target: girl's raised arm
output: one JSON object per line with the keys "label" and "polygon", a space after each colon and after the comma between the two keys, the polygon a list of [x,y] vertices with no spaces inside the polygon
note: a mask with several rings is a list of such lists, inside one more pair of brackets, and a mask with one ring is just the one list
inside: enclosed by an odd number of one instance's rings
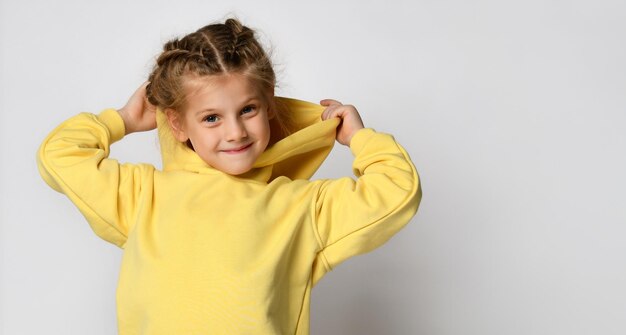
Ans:
{"label": "girl's raised arm", "polygon": [[108,109],[99,114],[82,113],[69,119],[61,124],[48,135],[40,147],[37,158],[39,170],[42,177],[50,187],[66,195],[80,210],[98,236],[121,247],[125,244],[127,237],[135,222],[149,213],[151,209],[152,185],[154,169],[150,164],[120,164],[115,160],[108,158],[111,144],[121,139],[126,133],[154,128],[154,113],[145,103],[145,84],[130,98],[127,110],[128,123],[116,109]]}
{"label": "girl's raised arm", "polygon": [[354,155],[353,170],[357,179],[345,178],[322,181],[318,191],[315,207],[316,226],[322,249],[318,257],[324,268],[317,267],[314,274],[314,281],[319,280],[323,274],[350,257],[367,252],[383,244],[409,222],[416,212],[421,200],[421,188],[418,174],[407,153],[394,139],[391,135],[376,132],[368,128],[359,128],[360,119],[356,110],[352,111],[353,107],[342,108],[337,107],[329,112],[330,117],[336,115],[342,118],[342,124],[337,133],[337,140],[349,146]]}

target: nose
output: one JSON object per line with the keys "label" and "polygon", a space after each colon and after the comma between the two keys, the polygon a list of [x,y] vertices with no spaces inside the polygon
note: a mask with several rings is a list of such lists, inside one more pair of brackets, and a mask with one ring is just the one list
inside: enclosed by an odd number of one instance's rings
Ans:
{"label": "nose", "polygon": [[247,134],[245,126],[243,122],[240,118],[236,118],[228,121],[225,125],[225,139],[228,141],[237,141],[247,137]]}

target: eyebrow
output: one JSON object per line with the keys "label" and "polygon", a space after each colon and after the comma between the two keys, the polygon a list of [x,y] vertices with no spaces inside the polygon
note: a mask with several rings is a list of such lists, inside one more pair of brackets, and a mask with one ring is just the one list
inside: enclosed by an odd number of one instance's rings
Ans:
{"label": "eyebrow", "polygon": [[[261,100],[259,97],[255,96],[250,96],[242,103],[240,103],[241,106],[245,106],[249,104],[251,102],[255,100]],[[206,109],[202,109],[196,112],[195,115],[198,115],[207,112],[214,112],[217,110],[213,108],[204,108]]]}

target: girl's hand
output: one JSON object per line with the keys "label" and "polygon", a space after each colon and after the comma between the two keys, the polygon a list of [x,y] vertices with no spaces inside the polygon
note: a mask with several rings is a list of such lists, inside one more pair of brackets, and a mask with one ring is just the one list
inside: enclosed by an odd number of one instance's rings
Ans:
{"label": "girl's hand", "polygon": [[349,146],[353,135],[360,129],[365,128],[359,114],[355,107],[351,105],[343,105],[338,101],[330,99],[325,99],[320,101],[321,105],[326,107],[322,114],[322,119],[325,120],[335,117],[341,118],[341,122],[337,129],[336,140],[343,145]]}
{"label": "girl's hand", "polygon": [[124,121],[126,132],[128,134],[135,132],[148,131],[156,128],[156,107],[148,102],[146,95],[146,87],[149,82],[145,82],[138,88],[130,98],[124,107],[118,110],[119,115],[120,114]]}

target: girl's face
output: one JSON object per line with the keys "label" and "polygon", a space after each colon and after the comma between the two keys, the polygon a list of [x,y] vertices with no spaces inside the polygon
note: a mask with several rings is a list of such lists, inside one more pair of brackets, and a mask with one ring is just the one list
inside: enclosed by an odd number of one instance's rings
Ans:
{"label": "girl's face", "polygon": [[231,175],[238,175],[249,171],[257,159],[265,151],[270,139],[270,131],[269,120],[273,115],[268,115],[268,105],[258,91],[254,88],[246,77],[238,74],[228,74],[191,80],[188,87],[194,87],[188,91],[185,108],[179,113],[168,113],[168,120],[176,138],[183,143],[189,139],[195,151],[206,163],[215,168]]}

